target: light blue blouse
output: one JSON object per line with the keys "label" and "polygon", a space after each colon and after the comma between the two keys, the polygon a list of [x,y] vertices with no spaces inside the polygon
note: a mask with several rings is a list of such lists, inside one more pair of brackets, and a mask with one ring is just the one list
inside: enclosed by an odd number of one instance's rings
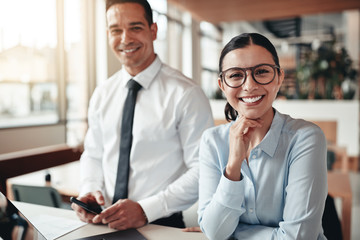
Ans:
{"label": "light blue blouse", "polygon": [[242,165],[241,172],[243,177],[241,181],[231,181],[224,176],[224,171],[228,160],[229,146],[229,130],[232,123],[211,128],[205,131],[202,137],[200,148],[200,167],[198,220],[201,228],[208,238],[216,240],[226,239],[232,236],[238,239],[326,239],[323,234],[322,223],[322,217],[327,194],[326,139],[321,129],[314,124],[300,119],[295,119],[276,111],[272,124],[269,131],[259,145],[252,150],[249,159],[249,167],[245,160]]}

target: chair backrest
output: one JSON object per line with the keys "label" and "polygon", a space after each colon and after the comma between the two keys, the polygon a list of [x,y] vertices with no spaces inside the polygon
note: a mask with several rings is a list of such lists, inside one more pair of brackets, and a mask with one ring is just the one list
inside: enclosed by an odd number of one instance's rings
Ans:
{"label": "chair backrest", "polygon": [[18,201],[36,204],[54,207],[59,208],[61,207],[62,201],[61,197],[59,193],[55,188],[48,186],[34,186],[14,184],[12,186],[13,195],[15,200]]}
{"label": "chair backrest", "polygon": [[342,234],[341,221],[340,223],[335,205],[333,197],[332,198],[329,194],[326,199],[326,201],[323,215],[322,220],[322,227],[323,225],[324,234],[328,240],[341,240],[343,239]]}

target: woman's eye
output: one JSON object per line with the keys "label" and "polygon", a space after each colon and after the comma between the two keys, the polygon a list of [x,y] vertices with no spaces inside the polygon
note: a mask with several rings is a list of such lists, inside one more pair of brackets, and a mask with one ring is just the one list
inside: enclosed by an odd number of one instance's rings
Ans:
{"label": "woman's eye", "polygon": [[255,74],[256,75],[264,75],[269,73],[270,72],[266,69],[260,69],[256,71]]}
{"label": "woman's eye", "polygon": [[233,73],[228,77],[233,79],[235,78],[238,79],[239,78],[243,78],[243,73],[237,72],[238,73]]}

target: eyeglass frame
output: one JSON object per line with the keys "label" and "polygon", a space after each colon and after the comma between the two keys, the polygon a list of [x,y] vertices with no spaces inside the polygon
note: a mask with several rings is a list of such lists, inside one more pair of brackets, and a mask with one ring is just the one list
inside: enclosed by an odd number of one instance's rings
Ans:
{"label": "eyeglass frame", "polygon": [[[220,72],[219,77],[222,81],[224,81],[227,86],[231,88],[238,88],[242,86],[245,82],[248,76],[247,71],[247,70],[251,70],[251,75],[253,79],[257,84],[264,85],[270,84],[275,78],[276,74],[276,69],[278,69],[278,73],[281,68],[279,66],[271,64],[263,63],[264,64],[260,64],[250,67],[246,68],[234,67],[228,69],[224,71]],[[260,66],[262,66],[265,65],[272,67],[274,71],[274,75],[272,79],[272,80],[267,83],[262,83],[258,82],[254,76],[254,69]],[[224,73],[225,73],[230,70],[234,70],[232,69],[239,69],[245,72],[245,76],[244,79],[240,85],[235,87],[234,86],[230,86],[225,79],[225,77]]]}

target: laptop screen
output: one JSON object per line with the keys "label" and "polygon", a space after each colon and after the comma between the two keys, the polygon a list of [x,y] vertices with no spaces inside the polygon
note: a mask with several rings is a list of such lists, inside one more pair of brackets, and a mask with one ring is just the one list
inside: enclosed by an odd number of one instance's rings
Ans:
{"label": "laptop screen", "polygon": [[26,219],[22,213],[10,202],[2,192],[0,192],[0,239],[7,240],[23,239],[40,240],[46,240],[46,238],[35,228],[31,222]]}

